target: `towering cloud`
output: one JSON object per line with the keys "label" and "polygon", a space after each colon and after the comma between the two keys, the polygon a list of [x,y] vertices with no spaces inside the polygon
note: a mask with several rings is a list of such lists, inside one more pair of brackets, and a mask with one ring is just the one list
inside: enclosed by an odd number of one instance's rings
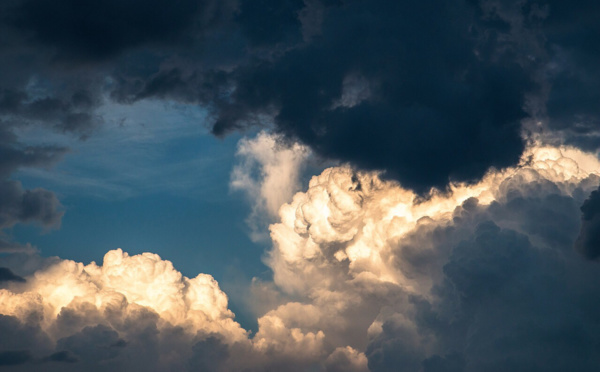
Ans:
{"label": "towering cloud", "polygon": [[520,167],[487,174],[481,182],[473,185],[453,185],[451,194],[434,194],[426,201],[390,182],[383,182],[374,174],[357,173],[347,168],[329,169],[312,180],[307,192],[297,194],[291,204],[281,207],[282,222],[271,227],[274,246],[268,261],[274,272],[274,283],[285,293],[295,298],[298,303],[283,305],[268,314],[294,327],[300,324],[308,330],[323,330],[326,340],[335,345],[347,344],[366,353],[371,371],[395,371],[401,366],[409,371],[554,370],[592,371],[600,356],[594,349],[597,342],[597,290],[591,283],[599,277],[598,267],[582,259],[571,247],[579,229],[579,206],[599,182],[597,157],[572,148],[535,147],[528,150]]}
{"label": "towering cloud", "polygon": [[[395,371],[400,367],[413,372],[505,370],[550,371],[593,371],[600,361],[599,345],[598,267],[571,247],[588,232],[600,178],[598,157],[571,147],[550,147],[537,145],[527,149],[519,166],[489,173],[476,184],[452,184],[448,192],[433,192],[426,199],[374,173],[358,172],[348,167],[330,168],[312,179],[306,191],[298,193],[279,209],[280,222],[270,225],[273,246],[265,260],[273,271],[273,283],[255,281],[251,292],[258,296],[270,293],[272,302],[258,316],[258,331],[253,336],[239,326],[227,306],[227,297],[209,275],[201,274],[192,280],[181,275],[170,263],[151,253],[131,256],[118,249],[107,253],[102,266],[57,259],[3,259],[11,267],[10,278],[2,283],[0,307],[2,331],[20,342],[2,344],[1,363],[21,368],[36,368],[42,363],[51,370],[128,370],[134,366],[159,371],[171,369],[275,371],[283,368],[300,371]],[[246,146],[269,138],[262,134],[255,140],[241,142]],[[593,251],[578,249],[593,259]],[[583,225],[579,208],[583,204]]]}

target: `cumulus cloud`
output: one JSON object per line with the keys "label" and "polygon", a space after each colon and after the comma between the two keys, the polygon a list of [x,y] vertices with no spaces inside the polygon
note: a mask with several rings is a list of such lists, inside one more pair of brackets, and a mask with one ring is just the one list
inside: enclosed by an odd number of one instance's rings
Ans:
{"label": "cumulus cloud", "polygon": [[549,370],[592,370],[600,357],[593,349],[598,341],[595,328],[599,319],[590,312],[598,306],[596,289],[589,284],[600,276],[597,267],[580,259],[572,247],[579,229],[579,206],[600,181],[598,157],[573,148],[535,146],[527,150],[519,166],[501,171],[490,171],[479,184],[452,184],[449,192],[434,192],[424,199],[392,182],[382,181],[376,174],[357,172],[349,168],[332,168],[313,178],[306,192],[295,194],[293,202],[280,208],[281,222],[270,226],[274,245],[267,261],[274,273],[274,282],[283,293],[294,296],[304,311],[293,310],[288,303],[269,313],[287,324],[311,331],[323,330],[326,342],[341,348],[344,342],[365,353],[371,371],[396,371],[399,365],[410,371]]}
{"label": "cumulus cloud", "polygon": [[[14,337],[25,340],[22,346],[9,344],[3,345],[4,350],[15,352],[21,348],[35,359],[42,359],[46,362],[58,362],[74,364],[74,370],[107,370],[108,366],[125,370],[141,363],[149,370],[166,370],[178,365],[186,369],[185,360],[191,359],[195,352],[203,352],[202,344],[192,349],[192,345],[205,341],[214,334],[223,345],[247,341],[246,332],[233,319],[233,314],[227,307],[227,297],[219,288],[215,280],[209,275],[201,274],[194,278],[185,278],[170,263],[151,253],[131,256],[120,250],[107,252],[102,267],[93,263],[86,265],[67,260],[49,259],[38,263],[38,269],[23,282],[12,283],[5,289],[0,289],[1,309],[5,325],[15,333]],[[18,328],[31,327],[30,335]],[[40,337],[44,342],[33,342]],[[183,343],[187,347],[179,350]]]}
{"label": "cumulus cloud", "polygon": [[[231,370],[276,371],[285,366],[290,370],[299,371],[314,367],[336,370],[345,366],[350,370],[365,371],[366,357],[351,347],[332,349],[323,343],[325,335],[322,331],[311,332],[300,328],[305,324],[295,324],[298,314],[309,308],[316,313],[317,307],[291,303],[260,318],[258,332],[253,338],[234,320],[234,316],[227,306],[227,298],[210,275],[203,274],[191,279],[176,271],[170,262],[150,253],[131,256],[119,249],[106,253],[102,267],[92,262],[86,265],[72,261],[55,258],[44,259],[29,257],[24,261],[10,261],[15,271],[31,272],[22,279],[12,272],[0,291],[0,328],[6,336],[0,344],[0,364],[8,366],[27,365],[34,369],[43,363],[46,370],[89,370],[94,371],[143,369],[152,371],[189,370],[227,371]],[[279,315],[291,312],[296,315],[289,323]]]}
{"label": "cumulus cloud", "polygon": [[276,218],[280,206],[290,201],[294,193],[300,189],[300,176],[303,165],[310,153],[307,148],[297,143],[287,143],[281,137],[262,131],[253,139],[243,138],[238,144],[237,154],[240,161],[233,169],[231,174],[230,189],[245,193],[252,206],[252,211],[247,221],[252,230],[252,240],[265,240],[264,233],[266,226]]}
{"label": "cumulus cloud", "polygon": [[[270,227],[273,246],[265,260],[273,272],[273,282],[253,281],[252,293],[269,293],[269,302],[258,316],[258,331],[252,336],[235,321],[226,297],[212,277],[203,273],[190,280],[174,269],[171,263],[151,253],[131,256],[121,250],[107,252],[102,266],[52,258],[3,258],[10,274],[25,280],[5,280],[0,291],[0,328],[20,342],[0,344],[3,364],[33,368],[42,363],[51,370],[127,370],[135,367],[159,371],[175,368],[183,370],[318,371],[396,371],[399,367],[416,372],[453,371],[593,371],[600,361],[598,329],[600,309],[597,264],[583,259],[572,247],[590,215],[600,181],[598,156],[574,148],[536,145],[527,149],[518,167],[490,171],[476,184],[454,183],[445,192],[434,190],[425,198],[375,174],[358,171],[346,166],[331,168],[312,178],[306,191],[299,192],[279,209],[279,221]],[[581,225],[579,207],[583,204],[584,219]]]}

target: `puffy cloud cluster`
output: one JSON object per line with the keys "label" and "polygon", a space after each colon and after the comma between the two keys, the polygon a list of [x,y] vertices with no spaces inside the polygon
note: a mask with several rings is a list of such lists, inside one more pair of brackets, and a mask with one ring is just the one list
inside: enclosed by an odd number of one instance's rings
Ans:
{"label": "puffy cloud cluster", "polygon": [[[118,249],[107,253],[102,266],[57,259],[4,259],[12,271],[3,274],[0,307],[2,333],[8,335],[0,345],[0,363],[24,370],[42,365],[49,370],[125,370],[142,367],[154,371],[170,370],[325,371],[506,371],[593,371],[600,362],[600,290],[596,285],[600,272],[592,254],[593,240],[597,190],[600,179],[598,156],[569,147],[537,146],[528,149],[518,167],[491,171],[476,184],[453,184],[444,192],[433,189],[425,198],[373,173],[358,172],[349,167],[329,168],[311,179],[306,191],[297,193],[279,209],[280,221],[270,226],[273,245],[265,260],[273,272],[273,282],[255,281],[251,290],[257,299],[267,298],[258,315],[258,331],[252,336],[235,322],[225,295],[211,276],[202,274],[192,279],[182,276],[171,264],[150,253],[130,256]],[[247,147],[269,139],[262,135],[259,140],[243,142]]]}
{"label": "puffy cloud cluster", "polygon": [[[432,190],[426,199],[392,182],[382,181],[377,174],[356,172],[350,168],[332,168],[313,178],[307,191],[295,195],[293,201],[280,209],[281,222],[270,227],[275,248],[269,253],[268,262],[274,273],[274,283],[283,293],[296,301],[293,308],[287,303],[268,313],[292,327],[300,324],[307,330],[324,332],[325,342],[337,347],[348,345],[365,352],[370,371],[444,371],[519,370],[528,371],[593,370],[600,359],[600,353],[594,350],[598,343],[598,290],[593,284],[600,275],[599,268],[572,249],[581,225],[579,207],[600,181],[600,162],[597,156],[573,148],[536,146],[527,150],[519,166],[501,171],[491,171],[477,184],[452,184],[447,192]],[[592,210],[597,192],[581,207],[584,213],[581,239],[589,243],[595,214]]]}
{"label": "puffy cloud cluster", "polygon": [[[106,253],[102,267],[93,262],[87,265],[73,261],[54,258],[44,259],[37,256],[18,256],[5,259],[22,277],[8,270],[2,271],[0,295],[0,329],[3,335],[0,345],[0,365],[21,370],[34,370],[42,365],[45,370],[125,371],[140,368],[150,371],[187,370],[228,371],[232,370],[277,371],[284,367],[297,372],[312,367],[366,366],[366,357],[348,346],[327,352],[322,331],[311,332],[288,324],[279,317],[267,314],[259,319],[260,331],[252,338],[234,319],[234,315],[228,308],[228,299],[211,275],[201,274],[191,280],[174,269],[172,263],[150,253],[131,256],[119,249]],[[285,308],[303,312],[302,305],[288,304]]]}
{"label": "puffy cloud cluster", "polygon": [[[28,358],[22,362],[38,363],[55,361],[56,355],[67,355],[62,362],[80,362],[91,370],[105,370],[109,368],[138,368],[141,362],[146,370],[165,370],[180,366],[182,370],[186,369],[185,361],[194,356],[193,346],[201,352],[207,352],[202,344],[212,347],[246,341],[246,332],[233,319],[233,314],[227,307],[228,299],[211,276],[203,274],[191,279],[185,277],[173,268],[172,264],[151,253],[131,256],[119,249],[106,253],[102,267],[92,263],[86,265],[68,260],[48,259],[36,264],[39,268],[19,281],[12,283],[5,289],[0,289],[0,311],[2,315],[2,327],[6,335],[3,349],[13,352],[27,353]],[[21,344],[10,344],[9,339],[30,339]],[[31,329],[32,336],[23,333],[18,327]],[[82,370],[80,364],[74,370]],[[19,270],[26,270],[22,264]]]}

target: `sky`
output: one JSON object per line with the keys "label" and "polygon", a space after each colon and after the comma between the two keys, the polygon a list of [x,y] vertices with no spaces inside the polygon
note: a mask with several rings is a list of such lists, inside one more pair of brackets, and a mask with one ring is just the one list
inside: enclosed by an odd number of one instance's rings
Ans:
{"label": "sky", "polygon": [[518,0],[395,1],[377,0],[105,0],[11,0],[0,3],[0,365],[6,371],[351,371],[362,372],[595,371],[600,363],[600,184],[600,3],[594,1]]}

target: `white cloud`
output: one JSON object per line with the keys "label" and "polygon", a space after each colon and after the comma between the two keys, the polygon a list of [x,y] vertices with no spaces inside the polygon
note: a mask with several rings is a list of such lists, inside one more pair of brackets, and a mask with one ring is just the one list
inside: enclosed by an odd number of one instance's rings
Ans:
{"label": "white cloud", "polygon": [[238,144],[237,155],[240,161],[233,169],[231,174],[230,189],[245,193],[252,206],[252,212],[248,219],[248,223],[252,230],[252,237],[256,240],[265,239],[264,232],[266,225],[275,218],[281,205],[290,201],[293,194],[300,189],[300,174],[305,161],[309,154],[309,149],[297,143],[288,144],[276,135],[260,132],[254,139],[242,138]]}
{"label": "white cloud", "polygon": [[[426,200],[392,182],[381,180],[376,173],[357,172],[347,167],[331,168],[312,178],[307,190],[290,196],[297,186],[297,173],[306,153],[300,148],[277,148],[277,140],[263,133],[255,139],[241,142],[240,152],[249,163],[236,169],[231,181],[258,201],[256,213],[273,213],[276,203],[284,203],[279,210],[279,221],[270,227],[273,244],[266,261],[273,272],[273,283],[255,280],[250,293],[260,294],[264,300],[256,334],[252,336],[235,321],[224,294],[212,277],[203,273],[190,280],[174,269],[171,263],[152,253],[130,256],[118,249],[107,253],[102,266],[57,259],[41,260],[32,256],[35,264],[12,261],[11,270],[28,281],[6,283],[0,294],[0,330],[29,339],[31,346],[3,347],[25,363],[45,363],[75,370],[129,370],[142,366],[147,370],[189,369],[271,371],[285,370],[350,371],[392,371],[400,366],[416,372],[506,370],[510,365],[531,366],[530,370],[590,370],[600,358],[594,347],[599,341],[600,310],[597,266],[583,259],[571,248],[580,228],[579,206],[600,183],[598,156],[567,147],[531,147],[519,166],[501,171],[490,171],[478,184],[453,184],[448,194],[433,190]],[[101,352],[87,353],[97,347]]]}

